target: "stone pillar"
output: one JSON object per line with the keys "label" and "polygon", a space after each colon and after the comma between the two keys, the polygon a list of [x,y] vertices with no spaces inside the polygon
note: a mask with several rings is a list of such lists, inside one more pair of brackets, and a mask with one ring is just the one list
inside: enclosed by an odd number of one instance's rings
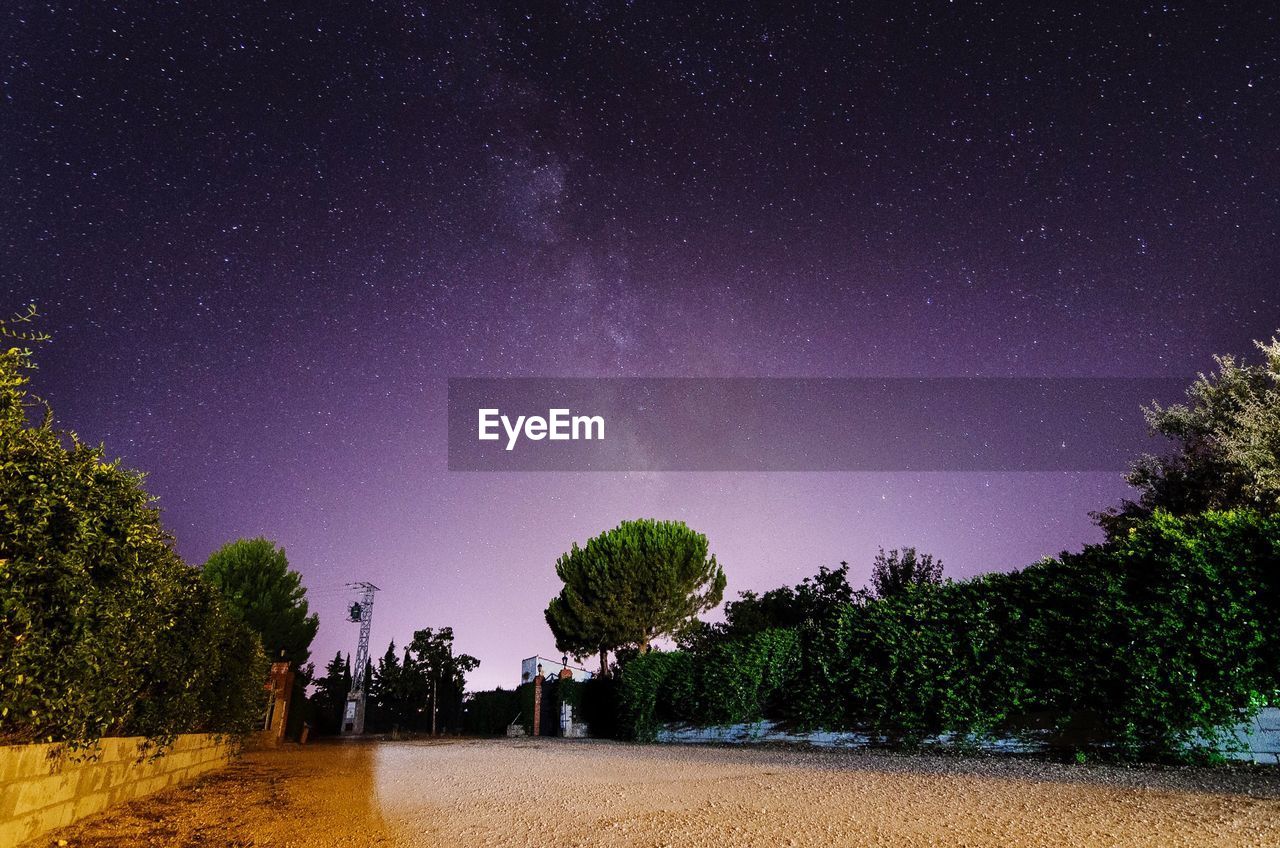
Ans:
{"label": "stone pillar", "polygon": [[287,721],[295,674],[289,662],[276,662],[271,665],[268,687],[271,693],[267,712],[266,731],[267,740],[276,745],[284,739],[287,727]]}
{"label": "stone pillar", "polygon": [[541,671],[541,667],[539,664],[539,673],[535,676],[533,684],[534,688],[532,729],[532,734],[535,738],[540,735],[542,698],[543,692],[543,686],[545,678]]}

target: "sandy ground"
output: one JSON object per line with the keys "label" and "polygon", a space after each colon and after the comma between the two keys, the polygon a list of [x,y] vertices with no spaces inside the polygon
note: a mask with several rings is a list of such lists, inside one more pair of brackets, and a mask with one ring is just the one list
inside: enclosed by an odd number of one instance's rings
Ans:
{"label": "sandy ground", "polygon": [[77,846],[481,846],[980,846],[1280,846],[1280,771],[1081,767],[1011,759],[974,759],[795,749],[742,749],[676,746],[631,746],[602,742],[547,740],[435,742],[336,742],[248,755],[225,771],[94,817],[38,843]]}

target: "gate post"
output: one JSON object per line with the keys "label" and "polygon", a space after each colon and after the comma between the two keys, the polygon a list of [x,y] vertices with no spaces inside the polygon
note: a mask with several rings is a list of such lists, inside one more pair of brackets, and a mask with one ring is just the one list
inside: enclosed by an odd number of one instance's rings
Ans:
{"label": "gate post", "polygon": [[534,688],[532,734],[535,738],[540,735],[542,697],[543,693],[543,686],[545,678],[542,672],[541,665],[538,665],[538,672],[533,681]]}

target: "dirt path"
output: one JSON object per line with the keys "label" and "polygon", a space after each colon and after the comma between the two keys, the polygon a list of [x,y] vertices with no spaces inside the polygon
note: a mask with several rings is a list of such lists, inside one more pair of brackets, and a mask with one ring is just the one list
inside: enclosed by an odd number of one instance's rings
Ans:
{"label": "dirt path", "polygon": [[1280,846],[1280,773],[1076,767],[1005,759],[960,759],[809,750],[636,746],[594,742],[496,740],[459,742],[335,743],[252,754],[226,771],[124,807],[53,835],[71,846],[399,846],[935,846]]}
{"label": "dirt path", "polygon": [[223,770],[108,811],[29,843],[33,846],[62,844],[92,848],[132,848],[142,846],[324,846],[396,845],[387,836],[373,803],[372,766],[375,750],[373,745],[319,745],[275,751],[250,753]]}

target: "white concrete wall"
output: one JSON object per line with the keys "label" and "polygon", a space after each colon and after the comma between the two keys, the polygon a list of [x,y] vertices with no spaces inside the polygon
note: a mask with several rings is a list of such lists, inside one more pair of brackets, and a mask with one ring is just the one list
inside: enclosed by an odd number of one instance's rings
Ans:
{"label": "white concrete wall", "polygon": [[1228,753],[1231,758],[1269,764],[1280,764],[1280,708],[1264,708],[1255,719],[1239,726],[1235,730],[1235,735],[1247,750],[1239,753]]}
{"label": "white concrete wall", "polygon": [[[805,732],[790,732],[780,729],[776,723],[767,721],[758,723],[708,727],[694,727],[669,725],[658,732],[658,741],[669,743],[726,743],[781,742],[804,743],[822,747],[858,747],[868,743],[868,737],[860,733],[819,731]],[[1244,751],[1224,751],[1230,758],[1266,764],[1280,764],[1280,708],[1265,708],[1255,719],[1236,727],[1235,734],[1243,747]],[[1012,739],[997,739],[985,743],[979,747],[989,750],[1009,752],[1034,750],[1034,746]]]}

